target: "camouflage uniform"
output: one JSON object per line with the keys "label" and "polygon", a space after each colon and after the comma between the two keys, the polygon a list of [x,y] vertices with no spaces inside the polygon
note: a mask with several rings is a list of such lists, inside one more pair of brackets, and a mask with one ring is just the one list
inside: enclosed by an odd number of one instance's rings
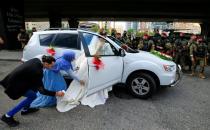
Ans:
{"label": "camouflage uniform", "polygon": [[123,40],[121,40],[122,42],[130,47],[131,47],[131,42],[128,37],[127,34],[127,32],[125,30],[121,39]]}
{"label": "camouflage uniform", "polygon": [[169,42],[168,41],[165,45],[164,49],[164,53],[171,56],[172,58],[174,53],[173,49],[173,45]]}
{"label": "camouflage uniform", "polygon": [[208,53],[207,51],[207,47],[205,43],[203,42],[197,43],[194,41],[192,41],[190,48],[190,54],[192,61],[193,68],[192,69],[192,74],[190,75],[194,76],[195,74],[195,72],[197,64],[200,64],[199,77],[204,79],[205,78],[204,73],[205,59]]}
{"label": "camouflage uniform", "polygon": [[141,39],[139,42],[138,49],[145,51],[149,51],[148,52],[152,50],[154,50],[155,46],[153,40],[149,39],[149,36],[145,36],[148,38]]}
{"label": "camouflage uniform", "polygon": [[186,65],[189,63],[187,62],[189,58],[188,48],[187,44],[188,46],[188,42],[187,40],[183,38],[180,38],[176,40],[175,43],[175,63],[180,64],[184,71],[186,67]]}
{"label": "camouflage uniform", "polygon": [[162,45],[161,44],[161,37],[159,36],[154,36],[153,39],[155,46],[155,50],[158,51],[162,51],[163,49]]}
{"label": "camouflage uniform", "polygon": [[168,39],[166,34],[162,35],[164,36],[161,36],[160,42],[157,42],[160,44],[156,46],[159,47],[159,51],[162,52],[166,51],[165,50],[165,46],[167,42],[168,44],[170,42],[169,39]]}

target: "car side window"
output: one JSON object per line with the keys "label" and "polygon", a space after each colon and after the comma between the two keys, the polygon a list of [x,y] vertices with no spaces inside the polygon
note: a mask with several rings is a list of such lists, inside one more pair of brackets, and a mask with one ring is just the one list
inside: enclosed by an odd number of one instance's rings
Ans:
{"label": "car side window", "polygon": [[56,34],[41,34],[39,35],[40,45],[43,46],[50,46],[52,43],[53,39],[55,35]]}
{"label": "car side window", "polygon": [[86,43],[87,44],[90,55],[93,56],[97,54],[97,55],[104,56],[112,56],[116,55],[117,51],[116,48],[105,39],[102,37],[92,34],[87,33],[83,33],[83,36]]}
{"label": "car side window", "polygon": [[49,46],[51,45],[55,47],[68,48],[73,48],[77,49],[79,48],[78,43],[78,34],[72,34],[64,33],[61,33],[57,34],[43,34],[39,35],[40,43],[41,46]]}
{"label": "car side window", "polygon": [[64,34],[57,34],[55,40],[53,41],[53,45],[57,47],[70,48],[76,48],[77,50],[78,46],[78,42],[77,44],[78,38],[78,34],[66,34],[62,33]]}

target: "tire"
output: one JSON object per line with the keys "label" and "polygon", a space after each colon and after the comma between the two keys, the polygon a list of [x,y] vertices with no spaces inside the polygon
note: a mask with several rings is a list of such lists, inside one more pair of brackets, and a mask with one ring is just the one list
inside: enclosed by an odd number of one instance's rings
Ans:
{"label": "tire", "polygon": [[127,83],[128,87],[128,88],[131,94],[135,97],[142,99],[146,99],[152,96],[152,95],[156,90],[157,86],[155,81],[153,77],[146,73],[136,73],[132,74],[129,78]]}

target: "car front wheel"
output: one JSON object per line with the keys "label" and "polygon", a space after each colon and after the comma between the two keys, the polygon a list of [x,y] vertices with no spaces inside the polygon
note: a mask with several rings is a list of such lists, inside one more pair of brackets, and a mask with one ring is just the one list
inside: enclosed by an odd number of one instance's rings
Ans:
{"label": "car front wheel", "polygon": [[133,96],[138,97],[136,98],[146,99],[152,96],[152,95],[156,90],[156,86],[157,86],[155,81],[153,77],[146,73],[135,73],[129,77],[128,82],[127,82],[129,90]]}

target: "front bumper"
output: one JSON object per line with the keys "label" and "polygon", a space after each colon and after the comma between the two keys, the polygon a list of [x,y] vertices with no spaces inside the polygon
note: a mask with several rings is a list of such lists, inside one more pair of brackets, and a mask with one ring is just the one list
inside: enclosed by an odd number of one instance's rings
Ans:
{"label": "front bumper", "polygon": [[174,82],[169,85],[169,87],[173,87],[178,85],[180,82],[182,78],[183,74],[181,68],[181,66],[179,65],[177,65],[176,76],[176,78]]}

